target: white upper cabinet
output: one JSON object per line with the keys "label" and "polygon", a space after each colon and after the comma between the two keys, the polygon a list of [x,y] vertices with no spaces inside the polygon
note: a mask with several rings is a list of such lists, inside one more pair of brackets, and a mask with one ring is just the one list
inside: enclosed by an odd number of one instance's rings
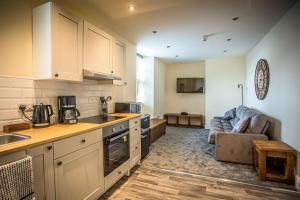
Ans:
{"label": "white upper cabinet", "polygon": [[67,12],[62,10],[52,3],[48,2],[33,9],[33,74],[36,79],[54,79],[74,81],[82,81],[82,51],[83,29],[83,20]]}
{"label": "white upper cabinet", "polygon": [[126,78],[125,74],[126,68],[126,45],[123,43],[117,40],[114,40],[113,45],[113,63],[112,68],[113,74],[122,78],[122,80],[116,80],[115,79],[114,84],[122,85],[126,84]]}
{"label": "white upper cabinet", "polygon": [[85,21],[84,24],[84,44],[83,63],[83,68],[89,70],[101,73],[110,74],[112,73],[112,37],[108,34],[96,27]]}

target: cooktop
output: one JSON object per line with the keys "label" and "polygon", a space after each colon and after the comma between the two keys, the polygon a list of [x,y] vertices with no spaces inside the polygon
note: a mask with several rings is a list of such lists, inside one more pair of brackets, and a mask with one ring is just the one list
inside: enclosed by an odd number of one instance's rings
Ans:
{"label": "cooktop", "polygon": [[102,116],[94,116],[92,117],[91,117],[79,119],[79,122],[91,123],[98,124],[104,123],[112,121],[123,118],[125,117],[109,116],[106,117]]}

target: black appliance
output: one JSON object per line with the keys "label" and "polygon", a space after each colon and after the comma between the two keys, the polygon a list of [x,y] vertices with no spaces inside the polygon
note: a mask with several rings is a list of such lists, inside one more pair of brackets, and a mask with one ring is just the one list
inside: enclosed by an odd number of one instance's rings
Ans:
{"label": "black appliance", "polygon": [[204,93],[204,82],[205,82],[204,78],[177,78],[177,93]]}
{"label": "black appliance", "polygon": [[103,97],[100,97],[101,106],[102,110],[102,114],[104,117],[108,116],[108,108],[107,103],[112,100],[112,97],[110,96],[106,97],[107,98]]}
{"label": "black appliance", "polygon": [[33,109],[32,121],[33,127],[39,128],[37,127],[46,127],[50,126],[50,118],[53,114],[52,106],[50,105],[45,105],[41,103],[42,104],[36,105],[35,106],[34,104]]}
{"label": "black appliance", "polygon": [[135,102],[116,102],[115,105],[115,112],[118,113],[141,113],[141,103]]}
{"label": "black appliance", "polygon": [[74,96],[58,96],[58,111],[59,123],[73,124],[78,122],[78,118],[80,115],[80,113],[76,107],[76,97]]}
{"label": "black appliance", "polygon": [[123,118],[124,117],[110,116],[95,116],[91,117],[79,119],[80,122],[90,123],[99,124],[108,122]]}
{"label": "black appliance", "polygon": [[150,142],[150,115],[146,114],[141,117],[141,158],[142,160],[147,156],[149,152]]}
{"label": "black appliance", "polygon": [[123,122],[115,124],[111,126],[105,127],[103,129],[103,142],[104,162],[104,176],[107,176],[109,174],[125,162],[130,158],[129,139],[129,125],[128,121],[124,122]]}

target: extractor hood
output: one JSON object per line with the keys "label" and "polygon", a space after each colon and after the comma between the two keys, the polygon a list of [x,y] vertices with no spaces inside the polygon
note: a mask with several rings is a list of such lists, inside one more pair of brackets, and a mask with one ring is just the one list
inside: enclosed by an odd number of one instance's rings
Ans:
{"label": "extractor hood", "polygon": [[111,74],[109,74],[101,73],[85,69],[83,71],[83,77],[84,79],[95,80],[121,80],[121,77]]}

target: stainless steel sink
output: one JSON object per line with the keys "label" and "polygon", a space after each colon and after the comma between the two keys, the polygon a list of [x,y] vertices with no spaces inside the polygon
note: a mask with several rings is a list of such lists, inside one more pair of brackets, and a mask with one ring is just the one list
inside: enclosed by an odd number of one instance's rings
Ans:
{"label": "stainless steel sink", "polygon": [[28,139],[32,138],[29,136],[22,135],[10,133],[3,133],[5,134],[0,134],[0,145],[3,145],[12,143]]}

